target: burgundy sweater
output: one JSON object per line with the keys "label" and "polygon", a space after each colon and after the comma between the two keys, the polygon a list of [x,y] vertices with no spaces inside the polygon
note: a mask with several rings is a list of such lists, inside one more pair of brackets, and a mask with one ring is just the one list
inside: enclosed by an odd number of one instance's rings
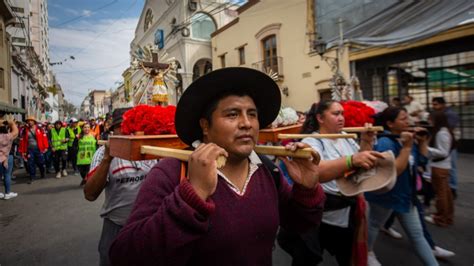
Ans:
{"label": "burgundy sweater", "polygon": [[279,190],[272,176],[262,163],[252,177],[243,196],[238,195],[230,189],[223,179],[219,177],[216,191],[207,202],[198,197],[191,185],[187,181],[180,183],[180,162],[175,159],[163,159],[149,173],[141,188],[128,221],[111,246],[109,255],[112,265],[239,265],[272,265],[272,250],[279,224],[287,229],[302,232],[320,223],[325,197],[320,185],[313,189],[308,190],[296,184],[291,188],[280,174]]}

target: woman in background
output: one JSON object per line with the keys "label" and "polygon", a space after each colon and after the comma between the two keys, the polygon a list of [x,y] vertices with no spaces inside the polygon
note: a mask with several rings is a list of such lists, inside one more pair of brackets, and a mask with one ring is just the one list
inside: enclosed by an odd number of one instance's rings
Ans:
{"label": "woman in background", "polygon": [[77,150],[77,166],[81,176],[82,180],[80,184],[81,186],[85,184],[85,178],[89,171],[91,162],[95,152],[97,143],[95,136],[91,131],[90,123],[85,123],[82,127],[82,133],[78,136],[76,140]]}
{"label": "woman in background", "polygon": [[432,185],[436,196],[436,206],[437,212],[433,215],[424,217],[426,221],[442,227],[446,227],[453,224],[454,210],[453,197],[449,185],[449,172],[451,168],[451,152],[455,145],[453,132],[449,129],[447,117],[443,111],[435,111],[430,116],[430,120],[433,126],[432,138],[428,150],[429,151],[428,156],[430,160]]}
{"label": "woman in background", "polygon": [[[400,222],[404,230],[413,244],[416,253],[424,265],[438,265],[432,250],[424,236],[422,226],[419,215],[414,203],[414,197],[416,197],[415,184],[418,165],[426,164],[428,151],[427,146],[427,135],[417,134],[407,131],[409,127],[409,117],[407,112],[404,108],[396,107],[388,107],[379,115],[377,124],[384,127],[386,136],[380,137],[374,149],[380,152],[392,151],[396,157],[395,164],[397,175],[397,180],[395,186],[388,193],[378,194],[369,192],[364,194],[369,204],[368,243],[369,253],[373,255],[369,261],[369,265],[381,265],[373,253],[373,249],[380,227],[383,226],[391,214],[394,213]],[[415,136],[418,143],[415,143]]]}

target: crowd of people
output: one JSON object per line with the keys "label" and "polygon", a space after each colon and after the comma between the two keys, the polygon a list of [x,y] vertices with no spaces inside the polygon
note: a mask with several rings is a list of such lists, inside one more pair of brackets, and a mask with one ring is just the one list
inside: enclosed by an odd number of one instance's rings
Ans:
{"label": "crowd of people", "polygon": [[[53,164],[57,179],[67,175],[67,163],[81,174],[85,199],[95,201],[104,190],[105,198],[100,214],[103,224],[99,245],[100,265],[271,265],[272,252],[275,240],[292,258],[292,265],[316,265],[322,262],[324,250],[335,257],[339,265],[380,265],[386,258],[377,258],[374,252],[380,230],[395,238],[404,237],[392,227],[395,219],[399,221],[417,256],[424,265],[438,265],[437,258],[449,258],[456,254],[437,245],[424,222],[447,228],[454,223],[454,200],[456,196],[456,134],[459,118],[442,97],[434,97],[429,113],[409,95],[402,100],[394,98],[389,107],[375,116],[375,124],[384,127],[383,133],[362,132],[358,142],[348,138],[331,139],[309,137],[285,146],[290,152],[311,147],[312,159],[281,158],[281,169],[266,157],[255,153],[259,129],[267,126],[276,118],[281,102],[279,87],[267,76],[258,71],[242,68],[226,68],[212,72],[195,81],[184,93],[178,104],[175,123],[178,137],[194,149],[187,164],[175,159],[132,161],[111,157],[108,144],[97,148],[97,140],[104,139],[111,133],[120,136],[124,109],[116,109],[107,122],[69,120],[68,125],[58,120],[53,124],[40,124],[32,117],[18,128],[11,120],[0,131],[0,166],[5,182],[5,199],[14,197],[7,177],[12,155],[19,153],[28,167],[31,183],[36,177],[36,166],[42,179]],[[337,181],[357,169],[374,170],[383,152],[392,152],[395,158],[396,183],[389,191],[375,193],[367,192],[352,196],[343,196]],[[344,108],[338,101],[322,101],[312,105],[306,113],[301,133],[344,134]],[[436,210],[432,215],[424,213],[434,197]],[[218,169],[216,161],[225,156],[226,164]],[[18,148],[3,143],[18,141]]]}
{"label": "crowd of people", "polygon": [[85,185],[85,179],[97,145],[97,140],[107,139],[111,131],[109,125],[110,121],[104,117],[96,119],[92,117],[88,120],[72,118],[67,121],[41,122],[32,116],[28,116],[24,122],[16,121],[10,116],[4,112],[0,112],[0,131],[1,143],[0,150],[1,158],[4,168],[0,168],[5,187],[5,193],[1,193],[0,197],[7,200],[18,196],[18,193],[11,191],[11,180],[16,178],[12,172],[16,169],[24,168],[29,175],[28,184],[32,183],[38,178],[45,178],[46,174],[54,173],[57,179],[68,176],[67,167],[72,168],[72,175],[80,174],[82,178],[81,185]]}

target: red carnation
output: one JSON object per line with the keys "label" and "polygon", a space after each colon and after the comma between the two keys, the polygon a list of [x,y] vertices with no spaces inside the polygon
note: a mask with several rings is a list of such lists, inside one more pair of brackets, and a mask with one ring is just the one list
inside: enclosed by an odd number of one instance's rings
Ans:
{"label": "red carnation", "polygon": [[375,110],[365,104],[361,102],[355,101],[344,101],[340,102],[344,109],[345,127],[361,127],[365,125],[365,123],[373,123],[374,119],[371,117],[375,114]]}
{"label": "red carnation", "polygon": [[176,110],[176,106],[169,106],[165,107],[157,106],[140,105],[129,110],[123,115],[122,130],[123,134],[133,134],[140,131],[147,135],[174,134],[176,133],[174,119]]}

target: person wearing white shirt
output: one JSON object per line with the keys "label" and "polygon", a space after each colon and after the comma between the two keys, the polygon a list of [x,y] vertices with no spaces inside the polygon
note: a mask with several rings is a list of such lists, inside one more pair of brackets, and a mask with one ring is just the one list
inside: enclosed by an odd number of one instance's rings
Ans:
{"label": "person wearing white shirt", "polygon": [[407,111],[409,115],[409,121],[411,125],[414,125],[421,121],[423,114],[425,110],[421,104],[417,101],[414,100],[412,96],[408,95],[404,95],[404,107]]}
{"label": "person wearing white shirt", "polygon": [[425,220],[442,227],[446,227],[453,224],[454,214],[453,196],[449,186],[449,172],[451,168],[451,152],[454,147],[454,142],[455,140],[451,129],[449,129],[447,117],[445,113],[441,111],[435,111],[429,116],[433,126],[432,138],[428,150],[428,157],[430,160],[432,184],[436,195],[436,206],[437,212],[433,215],[425,217]]}

